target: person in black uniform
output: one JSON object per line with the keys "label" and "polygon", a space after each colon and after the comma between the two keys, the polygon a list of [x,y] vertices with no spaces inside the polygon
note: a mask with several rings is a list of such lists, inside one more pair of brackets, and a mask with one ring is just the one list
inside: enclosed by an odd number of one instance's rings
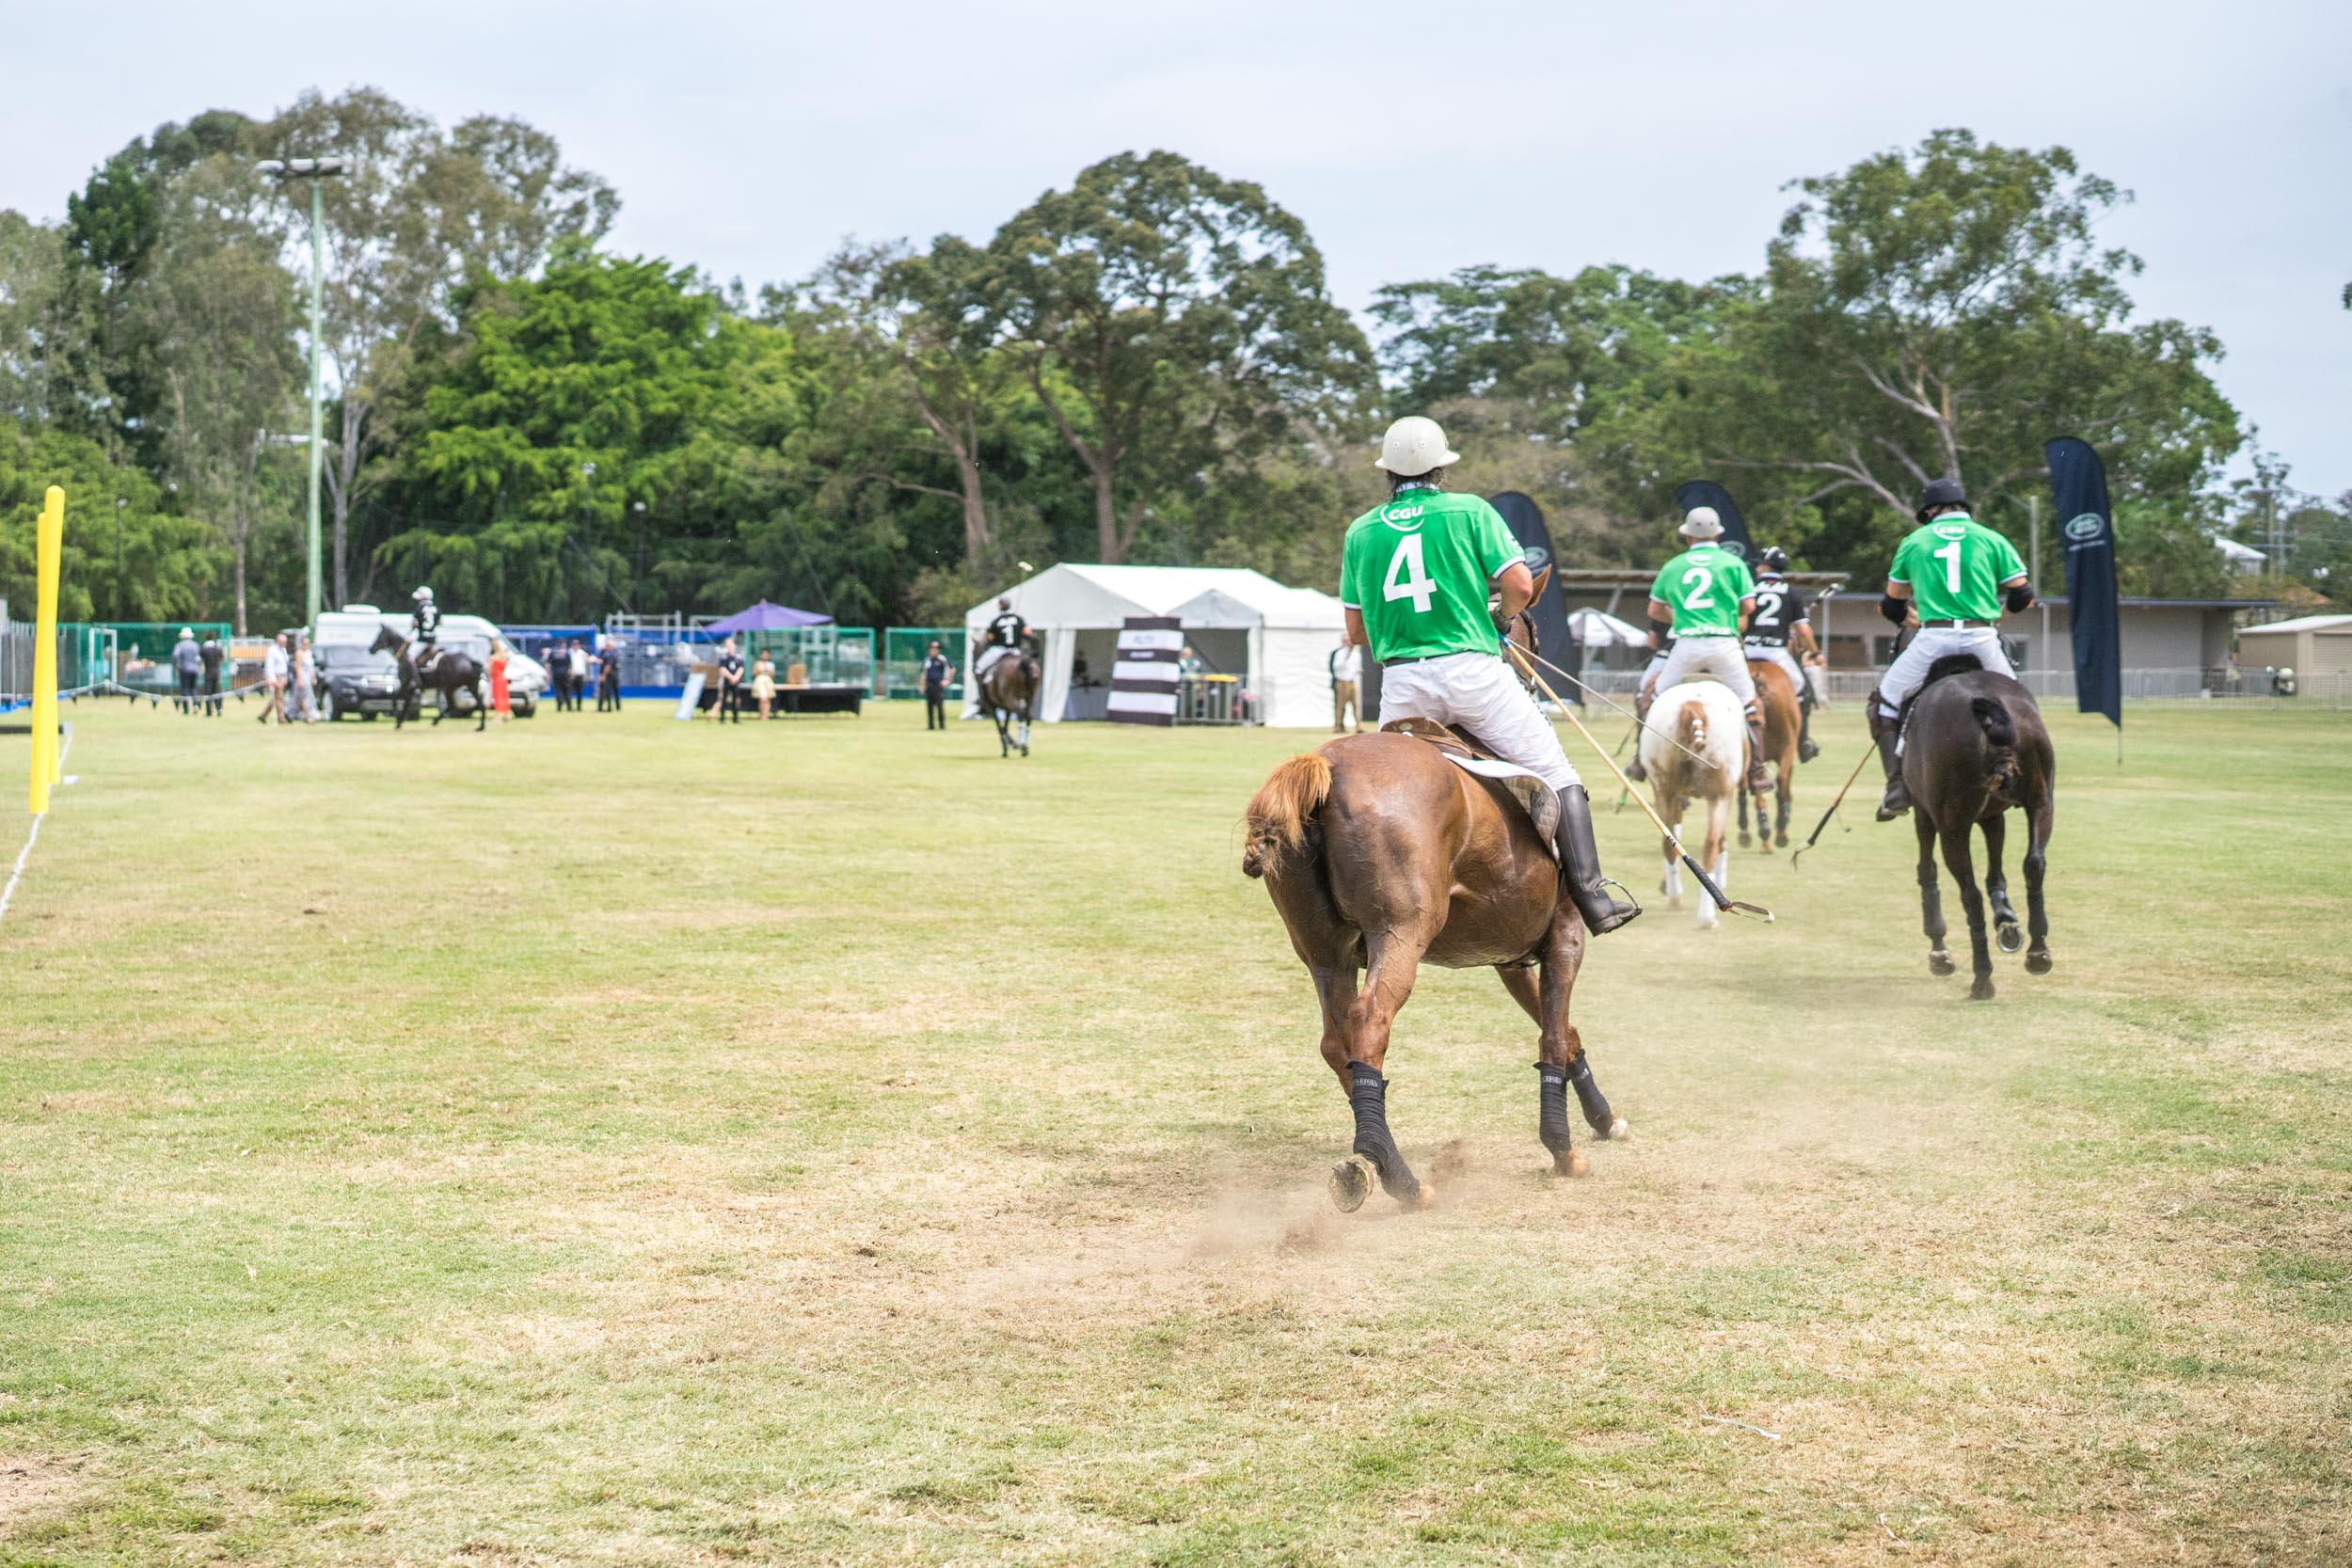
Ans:
{"label": "person in black uniform", "polygon": [[223,708],[220,693],[220,681],[225,653],[216,637],[208,636],[199,648],[203,709],[207,716],[219,716]]}
{"label": "person in black uniform", "polygon": [[598,711],[621,712],[622,673],[619,642],[608,638],[600,656],[598,670]]}
{"label": "person in black uniform", "polygon": [[722,721],[731,719],[739,725],[741,721],[741,681],[746,665],[730,637],[723,642],[717,665],[719,683],[718,699],[713,717]]}
{"label": "person in black uniform", "polygon": [[945,698],[951,669],[939,641],[933,640],[930,643],[922,670],[921,686],[926,705],[927,730],[946,730]]}
{"label": "person in black uniform", "polygon": [[983,680],[994,664],[1020,647],[1032,634],[1024,617],[1012,609],[1009,597],[999,597],[998,612],[992,620],[984,632],[981,657],[975,667],[974,677],[976,681]]}
{"label": "person in black uniform", "polygon": [[440,614],[429,586],[420,585],[413,593],[410,659],[421,677],[431,662],[435,653]]}
{"label": "person in black uniform", "polygon": [[1809,723],[1814,705],[1813,691],[1797,655],[1813,649],[1808,606],[1802,588],[1787,578],[1788,557],[1783,548],[1768,547],[1759,559],[1755,613],[1745,632],[1744,650],[1750,658],[1776,664],[1788,677],[1801,705],[1800,761],[1809,762],[1818,755],[1818,745],[1810,739]]}

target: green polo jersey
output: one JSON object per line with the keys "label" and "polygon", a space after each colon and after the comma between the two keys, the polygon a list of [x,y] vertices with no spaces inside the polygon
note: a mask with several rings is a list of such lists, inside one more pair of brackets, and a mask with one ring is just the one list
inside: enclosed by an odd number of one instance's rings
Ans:
{"label": "green polo jersey", "polygon": [[1654,581],[1650,595],[1670,607],[1673,634],[1677,639],[1740,635],[1740,604],[1755,593],[1754,578],[1740,558],[1712,542],[1699,544],[1665,563]]}
{"label": "green polo jersey", "polygon": [[2000,584],[2026,575],[2026,568],[2010,540],[1961,513],[1941,515],[1909,534],[1897,548],[1889,580],[1909,584],[1919,620],[1998,620],[2003,609]]}
{"label": "green polo jersey", "polygon": [[1457,652],[1501,653],[1501,640],[1486,607],[1493,579],[1523,555],[1496,509],[1480,497],[1409,485],[1350,525],[1343,546],[1341,594],[1343,604],[1361,612],[1373,656],[1379,660],[1431,657]]}

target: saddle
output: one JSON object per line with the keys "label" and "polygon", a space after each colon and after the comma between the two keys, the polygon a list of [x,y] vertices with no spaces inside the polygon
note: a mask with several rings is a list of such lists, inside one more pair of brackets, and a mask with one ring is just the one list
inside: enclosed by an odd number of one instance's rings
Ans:
{"label": "saddle", "polygon": [[1557,858],[1555,837],[1560,816],[1558,799],[1549,784],[1532,770],[1503,758],[1471,732],[1458,726],[1450,727],[1426,719],[1410,717],[1383,722],[1380,733],[1406,735],[1429,744],[1461,769],[1495,786],[1525,812],[1549,853]]}

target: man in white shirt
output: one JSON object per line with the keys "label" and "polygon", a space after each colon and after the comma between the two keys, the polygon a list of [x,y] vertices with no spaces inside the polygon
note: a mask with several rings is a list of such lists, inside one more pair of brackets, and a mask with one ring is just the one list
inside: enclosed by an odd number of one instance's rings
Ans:
{"label": "man in white shirt", "polygon": [[1353,713],[1355,732],[1362,733],[1359,682],[1360,678],[1361,654],[1359,646],[1343,639],[1329,658],[1334,699],[1334,733],[1347,733]]}
{"label": "man in white shirt", "polygon": [[262,710],[257,721],[266,724],[275,716],[281,723],[286,721],[282,706],[290,668],[284,637],[281,633],[270,642],[264,654],[262,671],[264,687]]}

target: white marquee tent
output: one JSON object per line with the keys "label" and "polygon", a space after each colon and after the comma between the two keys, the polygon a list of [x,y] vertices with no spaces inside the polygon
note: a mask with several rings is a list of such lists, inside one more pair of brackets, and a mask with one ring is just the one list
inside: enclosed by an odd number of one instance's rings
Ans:
{"label": "white marquee tent", "polygon": [[[1127,617],[1177,618],[1188,641],[1210,672],[1239,676],[1265,723],[1278,726],[1328,726],[1331,711],[1327,657],[1338,643],[1345,620],[1338,598],[1313,590],[1286,587],[1251,569],[1062,563],[1004,592],[1041,638],[1044,682],[1037,708],[1040,721],[1103,717],[1116,657],[1118,633]],[[993,594],[966,612],[967,644],[974,646],[997,610]]]}

